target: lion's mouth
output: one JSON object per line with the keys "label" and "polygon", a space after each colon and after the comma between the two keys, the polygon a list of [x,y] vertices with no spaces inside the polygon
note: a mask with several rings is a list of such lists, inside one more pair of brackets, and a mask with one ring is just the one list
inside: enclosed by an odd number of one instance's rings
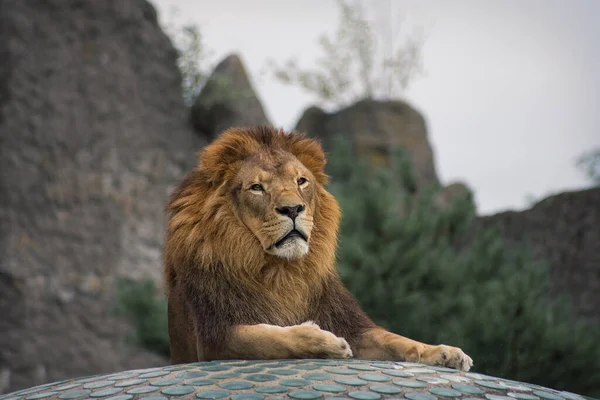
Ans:
{"label": "lion's mouth", "polygon": [[275,247],[278,247],[287,241],[287,240],[298,237],[301,238],[306,241],[307,239],[304,234],[299,231],[295,229],[293,229],[283,237],[277,242],[275,243]]}

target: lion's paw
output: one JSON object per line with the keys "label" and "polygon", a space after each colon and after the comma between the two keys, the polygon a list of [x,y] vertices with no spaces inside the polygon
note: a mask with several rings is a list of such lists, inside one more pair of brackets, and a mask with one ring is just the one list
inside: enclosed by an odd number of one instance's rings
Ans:
{"label": "lion's paw", "polygon": [[432,346],[423,353],[422,357],[422,362],[426,364],[438,365],[465,371],[469,371],[473,364],[473,360],[459,348],[445,345],[439,345],[437,346]]}
{"label": "lion's paw", "polygon": [[348,343],[344,338],[338,337],[332,333],[322,329],[315,323],[310,320],[299,325],[289,326],[290,333],[290,337],[294,351],[299,358],[325,358],[346,359],[352,357],[352,351]]}

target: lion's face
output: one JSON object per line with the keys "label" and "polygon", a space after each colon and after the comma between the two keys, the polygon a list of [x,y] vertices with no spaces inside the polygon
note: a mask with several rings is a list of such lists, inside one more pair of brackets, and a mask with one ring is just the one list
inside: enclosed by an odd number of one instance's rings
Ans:
{"label": "lion's face", "polygon": [[288,259],[295,259],[308,254],[313,223],[314,201],[317,182],[312,174],[298,159],[288,152],[281,151],[268,153],[264,152],[258,153],[242,162],[239,171],[233,179],[232,192],[233,206],[238,217],[258,239],[266,253]]}

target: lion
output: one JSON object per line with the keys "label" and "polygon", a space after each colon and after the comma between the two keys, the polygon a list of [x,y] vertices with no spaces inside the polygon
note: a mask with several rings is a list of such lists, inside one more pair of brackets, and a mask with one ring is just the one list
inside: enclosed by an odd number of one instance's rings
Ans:
{"label": "lion", "polygon": [[468,371],[474,363],[460,348],[445,345],[429,345],[390,332],[374,323],[343,284],[336,269],[336,251],[341,213],[338,203],[325,188],[328,178],[324,171],[326,158],[319,142],[301,133],[284,131],[269,127],[229,128],[200,152],[198,164],[172,192],[166,208],[168,220],[164,253],[164,275],[168,306],[168,326],[172,364],[228,359],[360,358],[424,363]]}

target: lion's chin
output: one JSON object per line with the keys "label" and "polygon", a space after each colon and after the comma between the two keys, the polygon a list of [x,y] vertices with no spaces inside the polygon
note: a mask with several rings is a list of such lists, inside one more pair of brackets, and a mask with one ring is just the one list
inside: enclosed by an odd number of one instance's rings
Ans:
{"label": "lion's chin", "polygon": [[278,246],[272,246],[267,252],[278,257],[284,258],[290,260],[296,259],[305,256],[309,250],[309,246],[306,240],[299,236],[295,236],[287,239],[282,243]]}

